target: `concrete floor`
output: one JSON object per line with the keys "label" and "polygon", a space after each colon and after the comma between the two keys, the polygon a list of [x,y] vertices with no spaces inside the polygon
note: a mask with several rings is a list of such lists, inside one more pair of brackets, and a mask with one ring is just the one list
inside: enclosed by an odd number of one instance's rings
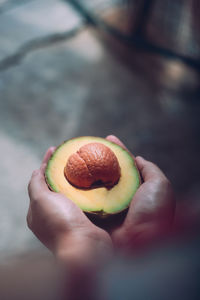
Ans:
{"label": "concrete floor", "polygon": [[[134,154],[142,155],[158,164],[172,181],[179,199],[193,200],[199,199],[200,159],[199,161],[200,143],[199,137],[200,121],[199,117],[200,109],[200,90],[198,74],[177,62],[170,62],[135,50],[130,52],[109,38],[98,34],[93,29],[84,29],[73,38],[55,43],[49,46],[32,51],[18,63],[1,69],[0,76],[0,166],[1,173],[0,188],[1,192],[0,213],[0,252],[2,256],[44,249],[27,228],[25,219],[29,201],[27,193],[27,184],[33,170],[39,166],[44,153],[49,146],[56,145],[69,138],[82,135],[105,136],[112,133],[122,139]],[[0,15],[0,59],[4,59],[17,51],[19,47],[28,41],[58,32],[69,30],[81,24],[82,20],[62,1],[34,1]]]}

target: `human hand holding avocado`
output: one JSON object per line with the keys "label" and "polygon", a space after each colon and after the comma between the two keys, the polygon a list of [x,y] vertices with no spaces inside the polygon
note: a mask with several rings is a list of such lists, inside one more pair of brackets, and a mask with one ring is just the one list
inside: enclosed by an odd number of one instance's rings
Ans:
{"label": "human hand holding avocado", "polygon": [[[117,212],[125,208],[130,204],[128,212],[123,224],[112,232],[109,237],[107,232],[101,229],[90,222],[81,209],[70,200],[62,194],[53,192],[49,190],[46,184],[44,174],[48,161],[55,149],[51,148],[47,152],[40,170],[34,172],[29,185],[29,193],[31,201],[27,219],[29,227],[42,242],[59,258],[68,258],[78,260],[84,257],[90,259],[95,251],[99,251],[99,254],[102,248],[111,250],[111,238],[115,245],[128,246],[132,247],[139,243],[144,243],[149,242],[161,235],[170,227],[172,220],[175,206],[172,193],[171,188],[167,179],[157,166],[139,157],[135,159],[138,168],[145,182],[139,188],[137,174],[134,167],[129,173],[133,180],[136,178],[136,184],[129,185],[128,193],[118,208]],[[124,146],[115,136],[108,136],[107,140],[124,148]],[[114,206],[105,206],[104,214],[109,212]],[[80,198],[86,194],[90,199],[90,194],[83,190],[80,194]],[[97,195],[96,202],[102,212],[102,207]],[[106,192],[101,188],[103,197],[105,193],[110,195],[109,190]],[[126,155],[128,164],[130,161],[130,155]],[[134,194],[133,199],[127,196],[131,193]],[[121,166],[121,171],[123,174],[123,166]],[[110,198],[112,203],[115,199]],[[128,186],[124,192],[127,193]],[[63,180],[67,179],[63,175]],[[77,186],[72,188],[77,190]],[[92,208],[93,212],[96,209]]]}
{"label": "human hand holding avocado", "polygon": [[27,216],[27,223],[29,227],[42,243],[51,250],[58,259],[63,261],[66,259],[72,263],[78,264],[83,262],[87,264],[97,255],[102,256],[105,254],[109,253],[112,246],[111,240],[107,232],[95,226],[86,216],[83,211],[64,195],[50,191],[46,183],[44,174],[48,161],[55,149],[53,146],[46,151],[41,167],[33,172],[28,188],[30,200],[29,210]]}
{"label": "human hand holding avocado", "polygon": [[[175,200],[172,188],[170,182],[161,170],[154,164],[141,157],[132,158],[135,159],[136,163],[144,182],[143,182],[134,195],[129,207],[128,212],[122,225],[113,231],[111,235],[113,242],[118,246],[124,247],[132,249],[139,246],[139,247],[148,245],[158,239],[168,234],[171,229],[174,217],[175,209]],[[107,136],[108,140],[115,143],[128,150],[122,142],[116,136]]]}

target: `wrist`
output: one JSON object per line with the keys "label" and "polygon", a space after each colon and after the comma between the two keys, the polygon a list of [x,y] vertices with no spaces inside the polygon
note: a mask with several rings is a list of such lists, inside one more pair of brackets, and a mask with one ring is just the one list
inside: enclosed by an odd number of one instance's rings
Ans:
{"label": "wrist", "polygon": [[94,265],[99,264],[103,261],[110,258],[112,254],[112,245],[110,237],[104,238],[100,238],[94,234],[87,236],[76,234],[72,234],[70,235],[60,237],[57,241],[56,246],[53,252],[57,260],[63,262],[72,264],[85,265]]}
{"label": "wrist", "polygon": [[94,251],[95,248],[90,238],[88,238],[81,236],[71,235],[70,237],[68,234],[67,238],[63,237],[60,239],[54,252],[55,256],[60,268],[63,280],[63,292],[65,296],[62,298],[69,299],[80,299],[85,298],[89,300],[95,300],[96,283],[96,279],[97,269],[99,272],[99,265],[96,265],[94,257],[95,256]]}
{"label": "wrist", "polygon": [[54,253],[57,260],[60,265],[61,269],[64,273],[64,279],[66,278],[67,282],[66,284],[65,280],[63,285],[65,297],[67,299],[80,299],[84,298],[90,300],[96,299],[97,281],[96,275],[101,271],[101,267],[105,265],[105,261],[110,258],[112,251],[112,244],[109,236],[105,231],[105,236],[103,231],[98,231],[88,234],[82,234],[78,233],[65,236],[65,237],[60,238]]}

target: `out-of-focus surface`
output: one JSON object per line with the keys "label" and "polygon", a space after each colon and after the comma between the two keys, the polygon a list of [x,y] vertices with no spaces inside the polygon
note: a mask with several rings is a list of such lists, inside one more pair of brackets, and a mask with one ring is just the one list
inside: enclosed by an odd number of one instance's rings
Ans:
{"label": "out-of-focus surface", "polygon": [[[21,253],[34,249],[44,249],[41,245],[26,227],[26,213],[28,206],[27,184],[33,170],[39,166],[43,154],[49,146],[59,144],[64,140],[75,136],[86,135],[105,136],[112,133],[118,136],[135,155],[142,155],[158,164],[173,183],[179,199],[193,202],[199,198],[200,160],[199,161],[200,143],[199,135],[200,127],[200,97],[199,74],[178,61],[171,61],[133,49],[129,50],[107,36],[105,40],[95,29],[85,28],[70,39],[54,42],[47,46],[32,50],[20,61],[1,68],[0,79],[0,165],[1,174],[0,187],[1,192],[0,213],[0,252],[3,257],[9,254]],[[7,56],[14,54],[23,44],[31,40],[55,33],[68,31],[82,24],[83,20],[70,6],[62,1],[39,1],[35,0],[0,13],[0,59],[4,60]]]}

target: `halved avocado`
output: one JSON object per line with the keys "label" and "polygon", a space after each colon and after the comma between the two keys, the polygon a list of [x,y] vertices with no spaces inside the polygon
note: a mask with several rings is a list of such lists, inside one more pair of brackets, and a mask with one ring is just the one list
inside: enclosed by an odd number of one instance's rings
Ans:
{"label": "halved avocado", "polygon": [[[47,183],[51,190],[62,193],[63,194],[70,199],[85,212],[90,213],[97,214],[101,216],[104,216],[112,214],[116,214],[126,209],[129,205],[140,184],[140,176],[138,170],[132,157],[127,151],[118,145],[100,137],[85,136],[83,137],[79,137],[66,141],[57,148],[51,157],[46,168],[45,175]],[[111,187],[103,186],[92,186],[86,189],[78,187],[68,181],[65,174],[65,168],[70,157],[75,153],[79,153],[79,149],[84,146],[92,144],[93,143],[102,144],[110,149],[116,157],[118,161],[120,169],[120,176],[118,182]]]}

